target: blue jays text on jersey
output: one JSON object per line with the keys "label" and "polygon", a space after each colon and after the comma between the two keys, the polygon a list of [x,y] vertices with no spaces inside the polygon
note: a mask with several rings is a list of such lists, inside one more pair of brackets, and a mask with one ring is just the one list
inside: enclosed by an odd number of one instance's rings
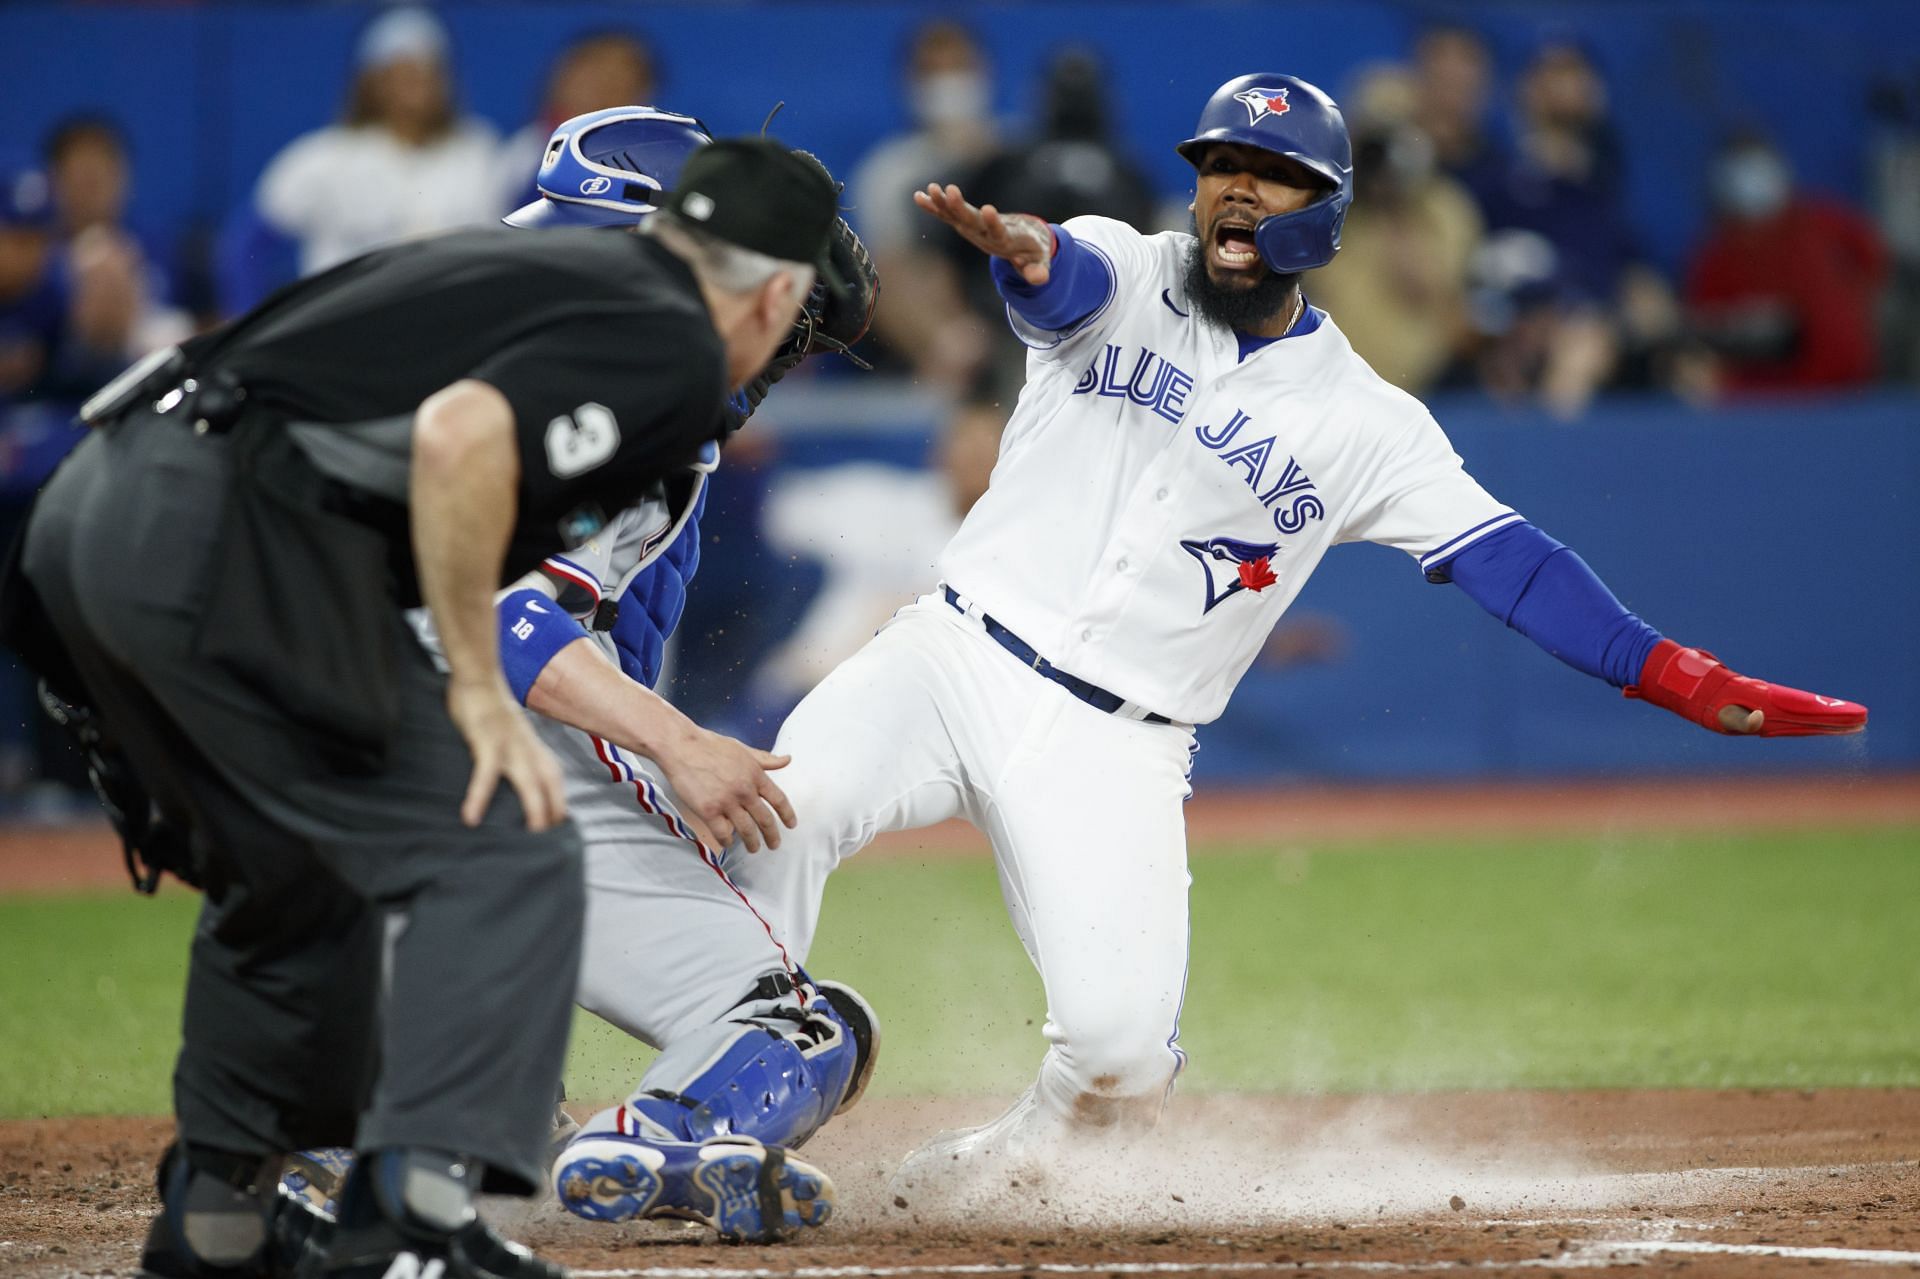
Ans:
{"label": "blue jays text on jersey", "polygon": [[[1274,434],[1260,435],[1247,411],[1235,409],[1224,425],[1197,424],[1194,429],[1197,439],[1238,472],[1263,506],[1270,510],[1277,533],[1296,534],[1311,520],[1323,519],[1327,508],[1312,479],[1292,455],[1276,461]],[[1076,382],[1073,394],[1123,398],[1178,426],[1182,419],[1195,378],[1154,351],[1140,346],[1129,351],[1108,342]]]}

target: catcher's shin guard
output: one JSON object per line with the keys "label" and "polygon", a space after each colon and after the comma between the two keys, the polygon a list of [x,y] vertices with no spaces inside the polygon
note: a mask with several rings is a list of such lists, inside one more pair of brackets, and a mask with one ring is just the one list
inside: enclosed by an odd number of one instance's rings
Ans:
{"label": "catcher's shin guard", "polygon": [[577,1216],[604,1222],[665,1215],[704,1220],[727,1237],[766,1240],[824,1222],[831,1214],[832,1184],[823,1172],[786,1154],[784,1147],[799,1147],[831,1117],[854,1104],[872,1076],[879,1039],[878,1020],[860,995],[844,985],[823,982],[804,1008],[796,1005],[789,986],[777,983],[778,995],[759,992],[726,1019],[669,1044],[624,1105],[596,1116],[555,1161],[554,1188],[563,1205]]}

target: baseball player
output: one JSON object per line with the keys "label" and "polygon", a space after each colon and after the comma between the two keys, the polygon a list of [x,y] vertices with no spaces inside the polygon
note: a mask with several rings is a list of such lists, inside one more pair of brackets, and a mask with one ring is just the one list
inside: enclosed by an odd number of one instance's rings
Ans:
{"label": "baseball player", "polygon": [[725,861],[797,962],[809,951],[826,874],[878,834],[964,815],[990,837],[1012,922],[1045,983],[1047,1050],[1034,1085],[994,1124],[942,1138],[902,1168],[904,1181],[978,1156],[1039,1151],[1046,1137],[1151,1125],[1184,1061],[1177,1034],[1189,945],[1183,807],[1196,726],[1212,720],[1329,547],[1366,540],[1406,550],[1428,582],[1453,582],[1478,604],[1573,667],[1717,732],[1786,735],[1858,732],[1865,707],[1737,675],[1709,654],[1665,638],[1618,603],[1579,557],[1476,484],[1426,408],[1376,375],[1300,288],[1300,276],[1334,257],[1352,190],[1349,136],[1335,102],[1300,78],[1264,73],[1235,78],[1212,95],[1180,152],[1196,169],[1192,232],[1143,235],[1116,221],[1082,216],[1057,225],[969,204],[958,187],[931,185],[915,200],[987,254],[1013,330],[1028,347],[1028,380],[1004,434],[991,484],[942,554],[942,581],[817,687],[788,718],[775,748],[793,759],[781,779],[801,818],[777,854]]}
{"label": "baseball player", "polygon": [[[574,1136],[553,1168],[553,1185],[567,1210],[596,1222],[667,1216],[702,1220],[725,1238],[769,1241],[829,1219],[835,1190],[825,1173],[786,1153],[856,1100],[873,1070],[878,1024],[866,1002],[845,985],[812,981],[783,951],[750,901],[721,867],[718,851],[737,835],[748,848],[776,847],[794,812],[766,772],[784,761],[696,725],[651,691],[699,560],[699,521],[720,448],[715,443],[689,468],[610,520],[602,531],[511,585],[498,602],[500,653],[510,687],[561,764],[570,811],[584,843],[588,892],[578,1003],[662,1052],[624,1103],[577,1127],[560,1111],[558,1141]],[[504,219],[513,226],[631,228],[651,218],[689,155],[712,140],[700,120],[644,105],[604,109],[565,121],[551,134],[537,177],[540,198]],[[728,433],[739,428],[773,383],[804,356],[857,342],[871,316],[876,282],[862,245],[842,220],[836,228],[838,264],[851,284],[845,300],[823,290],[767,370],[733,401]],[[325,1196],[344,1152],[308,1152],[289,1188]],[[684,986],[670,974],[696,962],[703,981]],[[421,611],[412,620],[431,649],[430,619]]]}

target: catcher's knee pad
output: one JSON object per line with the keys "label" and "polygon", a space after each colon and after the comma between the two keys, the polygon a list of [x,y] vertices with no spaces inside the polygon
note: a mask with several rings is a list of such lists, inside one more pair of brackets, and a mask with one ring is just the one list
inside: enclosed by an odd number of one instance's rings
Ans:
{"label": "catcher's knee pad", "polygon": [[799,1146],[832,1116],[853,1103],[870,1078],[878,1039],[878,1025],[865,1001],[849,988],[831,983],[802,1009],[791,1002],[762,1001],[736,1009],[733,1017],[686,1035],[661,1054],[614,1120],[623,1135],[669,1141],[700,1142],[724,1135],[748,1136],[768,1145]]}

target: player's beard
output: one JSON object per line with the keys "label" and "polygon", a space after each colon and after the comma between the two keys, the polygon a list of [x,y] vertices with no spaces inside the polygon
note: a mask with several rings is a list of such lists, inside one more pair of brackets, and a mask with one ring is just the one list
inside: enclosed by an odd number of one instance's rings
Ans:
{"label": "player's beard", "polygon": [[1204,322],[1240,331],[1251,331],[1262,327],[1281,315],[1284,308],[1291,306],[1291,293],[1300,278],[1298,273],[1267,273],[1251,286],[1241,287],[1218,284],[1208,275],[1205,259],[1205,243],[1196,233],[1187,250],[1185,288],[1192,311]]}

